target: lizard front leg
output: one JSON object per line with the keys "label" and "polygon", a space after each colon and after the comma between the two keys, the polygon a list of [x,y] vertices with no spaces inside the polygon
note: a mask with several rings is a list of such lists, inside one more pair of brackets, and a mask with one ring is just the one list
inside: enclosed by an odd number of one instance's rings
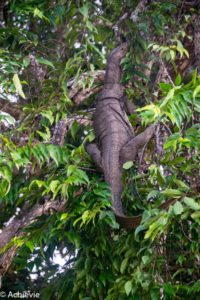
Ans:
{"label": "lizard front leg", "polygon": [[130,140],[121,148],[120,153],[120,161],[122,164],[128,161],[131,161],[135,160],[137,154],[139,149],[143,147],[149,141],[153,135],[155,131],[155,125],[151,125],[145,129],[144,132],[143,132]]}
{"label": "lizard front leg", "polygon": [[102,163],[101,153],[99,149],[95,143],[86,143],[85,146],[85,148],[87,152],[92,158],[95,164],[100,171],[103,172],[103,168]]}
{"label": "lizard front leg", "polygon": [[127,114],[130,115],[135,113],[136,112],[136,108],[134,104],[128,100],[127,96],[125,94],[122,99],[122,100],[124,104],[124,108]]}

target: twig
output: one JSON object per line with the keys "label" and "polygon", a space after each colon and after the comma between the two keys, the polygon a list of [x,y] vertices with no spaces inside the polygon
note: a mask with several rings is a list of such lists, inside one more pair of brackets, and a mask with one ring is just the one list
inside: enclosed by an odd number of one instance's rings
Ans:
{"label": "twig", "polygon": [[[138,20],[140,12],[141,14],[145,9],[146,8],[145,5],[147,4],[148,0],[141,0],[138,5],[137,5],[135,9],[131,14],[130,18],[135,24]],[[119,27],[122,22],[127,18],[129,14],[127,12],[122,15],[112,28],[114,31],[115,36],[118,43],[121,43]]]}
{"label": "twig", "polygon": [[181,6],[180,11],[179,9],[178,20],[180,20],[182,11],[185,3],[185,0],[183,0]]}
{"label": "twig", "polygon": [[162,124],[167,131],[169,135],[172,135],[172,131],[170,129],[166,124],[162,123]]}
{"label": "twig", "polygon": [[144,155],[144,152],[147,145],[149,141],[148,140],[144,146],[143,145],[142,151],[139,162],[139,169],[140,167],[141,166]]}
{"label": "twig", "polygon": [[174,84],[170,75],[162,59],[160,59],[160,62],[163,68],[165,73],[167,76],[169,81],[172,85],[174,88]]}
{"label": "twig", "polygon": [[145,5],[147,4],[148,0],[141,0],[134,11],[132,13],[130,18],[135,24],[138,20],[139,14],[145,10]]}
{"label": "twig", "polygon": [[122,15],[112,28],[113,29],[115,34],[116,40],[118,43],[121,43],[119,28],[119,26],[122,22],[123,20],[127,18],[128,14],[127,12],[123,15]]}
{"label": "twig", "polygon": [[158,122],[155,133],[156,143],[156,153],[157,151],[158,155],[161,155],[163,151],[163,149],[160,144],[160,134],[159,136],[160,132],[160,125]]}
{"label": "twig", "polygon": [[194,46],[195,62],[195,67],[197,67],[198,73],[199,75],[200,71],[200,16],[197,16],[195,23],[194,30]]}
{"label": "twig", "polygon": [[75,121],[81,125],[87,125],[91,123],[91,120],[87,119],[89,118],[84,118],[84,116],[79,116],[75,115],[71,117],[70,118],[62,119],[57,123],[54,129],[53,134],[51,139],[51,143],[54,144],[59,145],[63,145],[64,143],[65,136],[67,132],[68,131],[69,131],[74,121]]}

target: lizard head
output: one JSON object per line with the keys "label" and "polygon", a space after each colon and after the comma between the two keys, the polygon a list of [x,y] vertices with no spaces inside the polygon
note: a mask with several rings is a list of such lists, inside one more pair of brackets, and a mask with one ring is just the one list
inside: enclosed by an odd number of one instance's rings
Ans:
{"label": "lizard head", "polygon": [[109,58],[111,60],[114,62],[114,61],[116,62],[120,62],[123,57],[125,56],[128,51],[128,43],[122,43],[121,45],[116,48],[110,53]]}

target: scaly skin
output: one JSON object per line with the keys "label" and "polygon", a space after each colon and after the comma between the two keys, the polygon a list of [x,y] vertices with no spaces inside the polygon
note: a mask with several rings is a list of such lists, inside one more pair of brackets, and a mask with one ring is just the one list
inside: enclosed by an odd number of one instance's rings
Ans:
{"label": "scaly skin", "polygon": [[103,101],[105,103],[98,102],[96,109],[94,121],[94,127],[97,139],[99,140],[101,151],[101,161],[104,173],[105,179],[110,185],[113,197],[113,204],[116,214],[123,215],[123,211],[121,203],[121,194],[123,190],[121,179],[122,168],[120,162],[120,149],[133,137],[133,133],[131,129],[128,125],[129,123],[122,122],[125,117],[121,107],[119,100],[111,98]]}
{"label": "scaly skin", "polygon": [[134,137],[133,130],[125,113],[122,99],[124,95],[124,87],[120,84],[121,74],[120,62],[122,58],[126,53],[128,49],[128,44],[123,44],[112,51],[107,61],[107,66],[103,91],[98,96],[96,109],[94,117],[94,127],[95,133],[100,145],[102,164],[105,179],[109,184],[111,188],[113,199],[113,206],[116,214],[124,216],[121,201],[121,196],[123,189],[121,178],[122,171],[119,159],[120,150],[130,139]]}
{"label": "scaly skin", "polygon": [[[135,137],[132,127],[125,112],[124,98],[125,100],[124,87],[120,84],[121,75],[120,60],[124,57],[128,50],[128,45],[125,43],[113,50],[107,60],[107,65],[103,91],[98,95],[96,109],[94,116],[94,129],[97,141],[100,147],[93,143],[86,145],[86,149],[93,158],[95,163],[99,169],[103,171],[106,182],[109,184],[112,192],[112,202],[115,215],[121,226],[127,229],[135,229],[140,223],[141,219],[141,215],[133,216],[129,217],[124,215],[121,200],[121,196],[123,189],[121,177],[122,175],[122,164],[128,160],[135,160],[139,148],[143,147],[147,143],[154,133],[155,129],[154,125],[149,126],[145,131]],[[160,205],[161,208],[167,208],[171,202]]]}

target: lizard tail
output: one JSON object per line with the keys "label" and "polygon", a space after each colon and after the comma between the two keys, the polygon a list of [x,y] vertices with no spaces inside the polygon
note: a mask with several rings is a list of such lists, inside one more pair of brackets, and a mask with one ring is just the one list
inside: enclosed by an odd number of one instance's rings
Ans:
{"label": "lizard tail", "polygon": [[[137,229],[135,228],[140,224],[142,219],[142,215],[131,216],[127,216],[119,214],[116,211],[115,214],[117,221],[121,226],[123,228],[131,230]],[[170,205],[171,205],[177,200],[173,199],[170,199],[161,204],[158,208],[161,209],[168,209]]]}
{"label": "lizard tail", "polygon": [[130,217],[125,215],[123,211],[123,208],[121,198],[121,193],[114,194],[113,192],[113,208],[117,221],[121,226],[122,227],[126,229],[134,229],[140,224],[142,217],[141,215],[134,216],[130,216]]}
{"label": "lizard tail", "polygon": [[124,216],[116,214],[116,218],[117,222],[122,226],[120,227],[131,230],[135,229],[140,224],[142,217],[142,215],[131,216],[129,217],[124,215]]}
{"label": "lizard tail", "polygon": [[113,194],[113,208],[115,215],[123,218],[125,217],[123,210],[121,199],[121,192],[119,197],[119,194]]}

